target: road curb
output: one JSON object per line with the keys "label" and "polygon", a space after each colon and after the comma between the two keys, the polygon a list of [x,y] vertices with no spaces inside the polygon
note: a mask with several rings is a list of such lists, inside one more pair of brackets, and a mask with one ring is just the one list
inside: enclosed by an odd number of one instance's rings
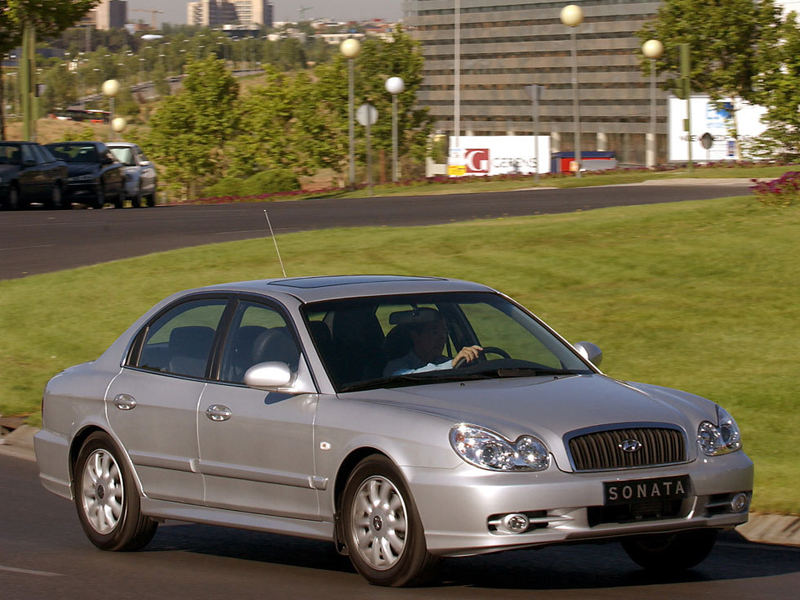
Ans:
{"label": "road curb", "polygon": [[[743,538],[750,542],[777,545],[800,547],[800,516],[791,516],[768,514],[751,513],[748,523],[739,526],[735,529]],[[4,437],[0,437],[0,454],[16,457],[35,462],[35,458],[33,438],[38,429],[27,425],[22,425]]]}

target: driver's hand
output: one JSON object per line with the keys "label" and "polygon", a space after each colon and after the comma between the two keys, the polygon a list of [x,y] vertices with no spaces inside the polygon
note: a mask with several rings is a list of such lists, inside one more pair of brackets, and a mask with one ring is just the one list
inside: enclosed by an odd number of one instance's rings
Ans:
{"label": "driver's hand", "polygon": [[461,349],[458,353],[452,360],[452,364],[455,366],[462,357],[467,363],[471,363],[479,357],[479,353],[484,349],[482,347],[475,345],[473,346],[465,347]]}

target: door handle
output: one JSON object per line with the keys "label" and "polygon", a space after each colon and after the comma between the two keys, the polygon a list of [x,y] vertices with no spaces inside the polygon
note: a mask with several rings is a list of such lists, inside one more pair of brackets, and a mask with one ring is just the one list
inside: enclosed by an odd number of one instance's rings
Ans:
{"label": "door handle", "polygon": [[232,411],[228,407],[221,405],[213,405],[208,407],[205,413],[208,418],[213,421],[218,422],[225,421],[229,420],[232,416]]}
{"label": "door handle", "polygon": [[114,399],[114,404],[118,409],[128,411],[126,410],[131,410],[136,407],[137,403],[134,397],[127,394],[118,394]]}

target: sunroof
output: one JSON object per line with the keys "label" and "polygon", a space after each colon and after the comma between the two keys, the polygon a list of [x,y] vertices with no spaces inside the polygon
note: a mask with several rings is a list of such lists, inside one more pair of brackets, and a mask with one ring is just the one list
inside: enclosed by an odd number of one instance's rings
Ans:
{"label": "sunroof", "polygon": [[376,275],[363,275],[361,276],[330,276],[299,278],[287,279],[271,282],[270,285],[280,286],[301,289],[314,289],[328,287],[347,285],[388,283],[392,282],[413,281],[428,281],[440,279],[433,277],[382,276]]}

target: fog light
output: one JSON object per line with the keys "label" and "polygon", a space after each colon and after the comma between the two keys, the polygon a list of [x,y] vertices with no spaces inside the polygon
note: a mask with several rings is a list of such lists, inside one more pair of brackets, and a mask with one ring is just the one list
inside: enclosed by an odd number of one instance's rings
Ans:
{"label": "fog light", "polygon": [[528,528],[529,524],[529,519],[525,514],[517,513],[505,515],[502,521],[503,525],[508,532],[516,534],[525,532]]}
{"label": "fog light", "polygon": [[748,499],[747,494],[743,493],[738,493],[731,500],[730,504],[732,511],[737,513],[744,512],[748,507]]}

